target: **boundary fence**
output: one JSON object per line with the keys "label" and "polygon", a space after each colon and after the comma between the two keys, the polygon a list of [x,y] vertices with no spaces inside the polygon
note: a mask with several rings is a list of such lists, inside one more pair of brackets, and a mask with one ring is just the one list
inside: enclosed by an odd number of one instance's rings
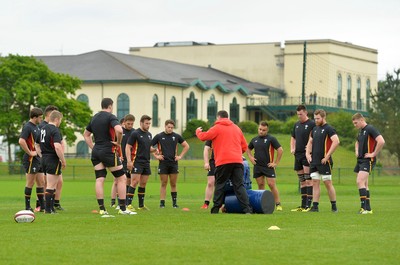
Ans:
{"label": "boundary fence", "polygon": [[[389,184],[400,185],[400,168],[394,167],[377,167],[371,172],[369,185],[382,184]],[[89,180],[94,179],[94,173],[92,165],[68,165],[66,169],[63,170],[63,176],[64,180]],[[202,166],[179,166],[179,182],[199,182],[206,183],[207,179],[207,173]],[[356,175],[353,171],[353,168],[333,168],[332,173],[334,184],[355,184],[356,179]],[[3,178],[12,178],[25,179],[25,174],[23,166],[20,164],[13,164],[9,165],[5,163],[0,164],[0,180]],[[276,171],[277,177],[277,183],[295,183],[297,176],[292,167],[277,167]],[[159,177],[158,178],[157,166],[151,166],[152,173],[149,181],[158,181]],[[108,173],[107,177],[112,179],[111,173]],[[251,167],[251,175],[253,171],[253,167]]]}

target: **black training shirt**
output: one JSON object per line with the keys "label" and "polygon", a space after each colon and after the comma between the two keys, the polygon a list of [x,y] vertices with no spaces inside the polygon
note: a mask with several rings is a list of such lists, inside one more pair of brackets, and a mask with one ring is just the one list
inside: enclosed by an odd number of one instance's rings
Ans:
{"label": "black training shirt", "polygon": [[256,160],[256,165],[260,166],[267,167],[269,163],[274,161],[274,158],[275,150],[281,147],[280,143],[278,141],[274,136],[268,134],[265,136],[258,136],[253,138],[250,142],[248,146],[249,149],[252,150],[254,149],[254,157]]}
{"label": "black training shirt", "polygon": [[181,144],[185,141],[184,140],[181,135],[177,134],[178,133],[173,132],[170,134],[166,134],[165,132],[161,132],[154,137],[151,144],[152,146],[157,145],[159,151],[164,157],[164,161],[175,161],[175,156],[177,155],[178,151],[178,143]]}
{"label": "black training shirt", "polygon": [[149,163],[150,161],[150,150],[152,138],[152,136],[150,132],[145,132],[139,128],[133,131],[128,139],[127,144],[129,144],[132,146],[131,153],[131,157],[132,161],[145,163]]}

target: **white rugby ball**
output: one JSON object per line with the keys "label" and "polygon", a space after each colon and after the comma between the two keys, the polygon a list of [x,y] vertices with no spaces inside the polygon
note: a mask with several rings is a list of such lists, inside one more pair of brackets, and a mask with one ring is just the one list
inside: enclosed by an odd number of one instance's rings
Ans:
{"label": "white rugby ball", "polygon": [[14,216],[14,220],[18,223],[30,223],[34,221],[35,219],[35,214],[32,212],[28,210],[20,210],[22,211],[18,211]]}

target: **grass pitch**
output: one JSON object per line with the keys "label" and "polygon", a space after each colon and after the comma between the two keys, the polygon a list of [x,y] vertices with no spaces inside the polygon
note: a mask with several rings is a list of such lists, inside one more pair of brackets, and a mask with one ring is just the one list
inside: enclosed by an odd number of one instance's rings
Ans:
{"label": "grass pitch", "polygon": [[[33,223],[18,224],[13,221],[14,213],[24,208],[23,192],[25,183],[23,180],[0,180],[0,252],[2,264],[24,264],[28,262],[32,264],[398,264],[400,256],[398,249],[400,242],[399,216],[400,208],[398,201],[400,190],[399,185],[387,185],[382,181],[370,187],[374,215],[360,215],[356,213],[359,208],[358,192],[355,184],[342,184],[336,185],[339,212],[335,214],[330,212],[330,204],[323,186],[319,213],[303,213],[289,211],[299,205],[300,199],[295,182],[278,184],[280,190],[284,211],[267,215],[257,214],[253,215],[227,214],[211,215],[208,210],[199,209],[203,202],[205,183],[193,182],[180,182],[178,186],[178,203],[181,209],[173,209],[168,195],[165,209],[159,209],[159,182],[152,179],[148,184],[146,192],[146,204],[151,211],[141,212],[134,216],[117,216],[113,218],[102,218],[91,211],[97,208],[94,190],[94,181],[65,180],[62,204],[66,211],[53,215],[36,214],[36,219]],[[107,194],[111,186],[111,179],[107,180],[105,189]],[[278,226],[282,230],[272,231],[267,229],[271,226]],[[185,207],[190,208],[188,212],[180,210]],[[115,211],[108,207],[110,214]],[[106,206],[110,197],[106,196]]]}

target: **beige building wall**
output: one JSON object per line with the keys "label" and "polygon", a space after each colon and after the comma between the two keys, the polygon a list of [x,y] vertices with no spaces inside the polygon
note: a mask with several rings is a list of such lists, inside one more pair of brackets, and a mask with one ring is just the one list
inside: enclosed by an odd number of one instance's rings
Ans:
{"label": "beige building wall", "polygon": [[280,87],[282,82],[280,72],[281,55],[283,51],[280,47],[280,43],[275,42],[273,43],[239,44],[207,45],[201,46],[176,46],[154,47],[136,47],[130,48],[130,54],[179,62],[206,67],[210,66],[217,69],[243,78],[253,82],[257,82],[270,85],[276,87]]}
{"label": "beige building wall", "polygon": [[[329,99],[337,99],[338,95],[338,75],[342,75],[342,100],[347,102],[347,77],[351,76],[351,101],[356,102],[357,98],[357,80],[360,79],[361,83],[361,99],[364,104],[366,103],[366,88],[367,80],[370,81],[370,90],[374,92],[377,88],[377,51],[373,49],[363,47],[331,40],[317,40],[315,41],[307,41],[307,46],[306,85],[305,90],[306,97],[311,93],[317,92],[318,97]],[[302,82],[304,41],[290,41],[285,43],[285,88],[289,97],[299,97],[301,94]]]}

